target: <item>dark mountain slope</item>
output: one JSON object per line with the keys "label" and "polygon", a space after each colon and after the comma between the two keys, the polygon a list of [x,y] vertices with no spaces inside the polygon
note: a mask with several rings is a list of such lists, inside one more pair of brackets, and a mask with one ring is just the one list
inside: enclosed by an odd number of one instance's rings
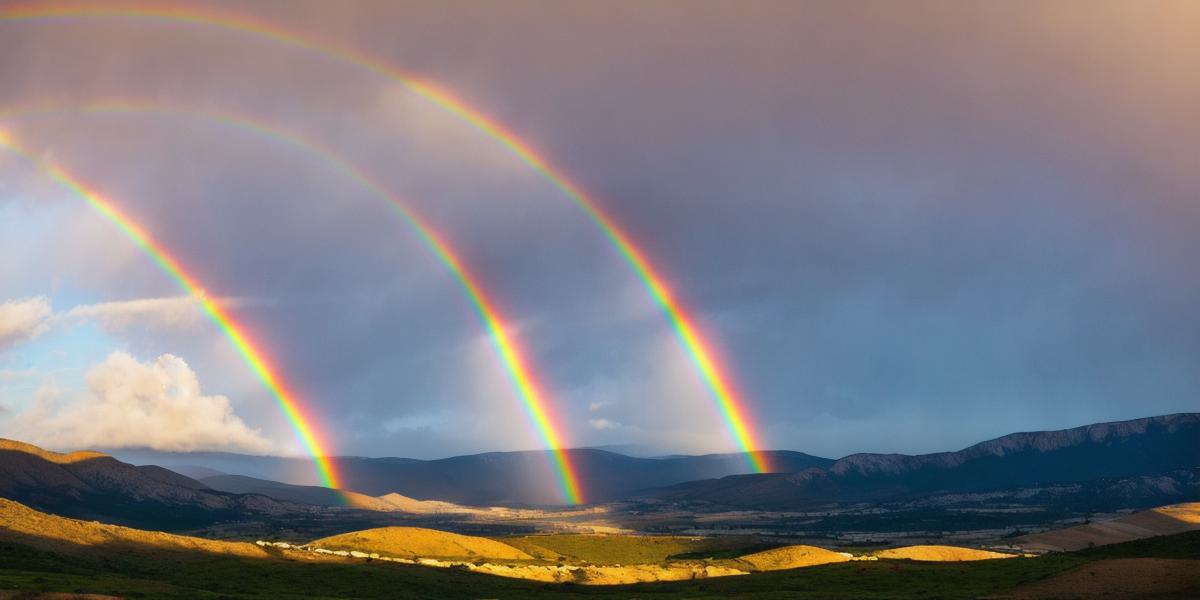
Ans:
{"label": "dark mountain slope", "polygon": [[[745,475],[682,484],[638,494],[647,498],[700,501],[723,505],[786,508],[810,507],[837,503],[893,501],[935,494],[1008,490],[1074,482],[1107,482],[1117,494],[1123,488],[1147,502],[1189,500],[1179,486],[1188,487],[1195,477],[1192,471],[1200,466],[1200,414],[1186,413],[1123,422],[1098,424],[1059,431],[1016,433],[975,445],[960,451],[913,456],[894,454],[857,454],[840,459],[827,469],[815,468],[791,474]],[[1154,477],[1163,477],[1170,481],[1154,482]],[[1160,487],[1162,498],[1152,492]]]}
{"label": "dark mountain slope", "polygon": [[103,454],[92,452],[61,454],[46,451],[28,444],[0,439],[0,496],[23,503],[35,509],[64,516],[171,530],[186,529],[222,520],[241,518],[248,514],[275,514],[303,509],[298,506],[257,495],[239,495],[213,490],[199,482],[158,466],[132,466]]}
{"label": "dark mountain slope", "polygon": [[301,486],[239,475],[216,475],[202,478],[201,482],[213,489],[236,494],[258,494],[285,501],[322,506],[345,506],[345,500],[341,492],[329,488],[317,486]]}
{"label": "dark mountain slope", "polygon": [[[487,453],[434,460],[399,458],[338,457],[331,459],[345,488],[373,496],[395,493],[422,500],[440,500],[468,505],[560,504],[563,499],[551,475],[551,457],[543,450]],[[637,458],[597,449],[576,449],[566,451],[578,475],[587,502],[602,502],[618,498],[636,490],[689,481],[750,472],[749,462],[743,454],[722,454],[657,458]],[[113,452],[131,462],[160,464],[169,468],[200,465],[227,473],[292,484],[313,485],[312,462],[299,458],[247,456],[225,453],[167,453],[136,449],[126,449]],[[766,453],[773,466],[783,471],[797,471],[816,466],[828,467],[835,461],[798,452],[774,451]]]}

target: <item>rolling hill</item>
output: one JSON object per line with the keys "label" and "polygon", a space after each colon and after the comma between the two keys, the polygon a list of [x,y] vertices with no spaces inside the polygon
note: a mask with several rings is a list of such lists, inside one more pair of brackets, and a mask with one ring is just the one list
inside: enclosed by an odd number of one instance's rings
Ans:
{"label": "rolling hill", "polygon": [[736,560],[747,565],[750,571],[767,571],[793,569],[803,567],[844,562],[850,561],[852,557],[848,554],[836,552],[817,547],[804,545],[791,545],[741,556]]}
{"label": "rolling hill", "polygon": [[1200,530],[1200,503],[1188,503],[1157,508],[1128,515],[1112,520],[1085,524],[1069,528],[1022,536],[1015,540],[1014,544],[1031,551],[1070,551],[1152,537]]}
{"label": "rolling hill", "polygon": [[463,535],[443,531],[413,527],[384,527],[342,534],[311,541],[310,545],[316,547],[378,553],[398,557],[425,557],[429,558],[509,560],[525,561],[534,559],[531,555],[510,545],[486,538]]}
{"label": "rolling hill", "polygon": [[217,554],[248,557],[267,557],[267,552],[252,543],[219,541],[73,519],[43,513],[11,500],[0,498],[0,542],[17,543],[30,547],[70,554],[93,554],[99,551],[107,553],[150,552],[172,551],[176,552]]}

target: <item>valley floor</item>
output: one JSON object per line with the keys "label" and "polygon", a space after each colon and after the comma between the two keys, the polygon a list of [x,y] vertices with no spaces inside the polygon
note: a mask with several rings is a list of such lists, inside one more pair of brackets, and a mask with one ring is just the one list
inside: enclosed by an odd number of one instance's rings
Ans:
{"label": "valley floor", "polygon": [[[81,555],[45,551],[11,543],[0,545],[0,590],[105,594],[129,598],[294,599],[357,598],[632,598],[824,598],[1081,598],[1098,591],[1111,594],[1106,597],[1200,598],[1200,531],[1066,553],[1056,553],[1038,557],[958,563],[932,563],[897,560],[852,562],[705,580],[619,586],[588,586],[527,582],[459,571],[388,563],[309,562],[288,560],[281,555],[269,559],[173,552],[141,553],[124,547],[108,553],[102,544]],[[1105,581],[1137,586],[1125,590]]]}

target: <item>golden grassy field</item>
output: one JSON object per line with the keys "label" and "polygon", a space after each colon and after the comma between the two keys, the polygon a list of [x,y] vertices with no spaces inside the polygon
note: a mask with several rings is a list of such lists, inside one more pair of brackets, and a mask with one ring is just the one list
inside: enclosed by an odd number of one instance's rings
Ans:
{"label": "golden grassy field", "polygon": [[876,551],[871,554],[877,558],[894,559],[904,559],[937,562],[954,562],[1012,558],[1016,555],[976,549],[941,545],[916,545]]}
{"label": "golden grassy field", "polygon": [[416,527],[386,527],[353,532],[310,541],[311,546],[337,550],[354,550],[371,553],[377,553],[397,557],[415,557],[470,560],[479,559],[509,561],[530,561],[535,557],[510,545],[490,539]]}
{"label": "golden grassy field", "polygon": [[90,547],[105,547],[106,552],[147,547],[171,551],[194,552],[264,558],[269,555],[265,550],[251,543],[219,541],[138,529],[60,517],[39,512],[7,499],[0,498],[0,538],[42,549],[67,552],[85,551]]}
{"label": "golden grassy field", "polygon": [[[202,576],[217,559],[243,561],[229,567],[244,575],[261,569],[263,573],[281,573],[298,568],[316,576],[331,568],[352,568],[357,573],[416,578],[393,569],[415,569],[436,581],[450,581],[433,574],[463,572],[467,576],[546,584],[574,583],[600,587],[638,583],[737,580],[757,581],[770,574],[845,567],[883,577],[880,567],[906,565],[1012,563],[1015,569],[988,569],[981,574],[1025,586],[1013,590],[1014,598],[1045,598],[1121,597],[1122,590],[1151,590],[1163,597],[1183,597],[1200,588],[1200,576],[1188,576],[1200,562],[1174,548],[1164,555],[1099,554],[1092,562],[1069,555],[1043,562],[975,549],[932,545],[869,551],[856,556],[812,546],[796,545],[708,559],[699,556],[733,551],[721,538],[623,535],[542,535],[495,539],[410,527],[388,527],[347,533],[296,546],[219,541],[122,527],[49,515],[0,498],[0,543],[15,551],[23,547],[65,555],[84,561],[134,561],[142,570],[159,563],[197,571],[184,579],[220,583]],[[23,582],[22,570],[6,573],[0,565],[0,581]],[[1168,513],[1190,515],[1191,508],[1169,507]],[[314,549],[346,550],[339,555],[319,554]],[[828,570],[825,576],[837,579],[847,574]],[[473,589],[492,585],[472,578]],[[904,585],[916,585],[915,580],[903,579]],[[79,591],[105,591],[84,586]],[[1079,564],[1090,570],[1070,570]],[[758,584],[747,584],[746,589],[757,589]],[[286,578],[273,584],[285,586]]]}
{"label": "golden grassy field", "polygon": [[850,561],[852,558],[849,554],[836,552],[817,547],[804,545],[792,545],[742,556],[736,561],[748,565],[750,570],[763,571],[779,570]]}

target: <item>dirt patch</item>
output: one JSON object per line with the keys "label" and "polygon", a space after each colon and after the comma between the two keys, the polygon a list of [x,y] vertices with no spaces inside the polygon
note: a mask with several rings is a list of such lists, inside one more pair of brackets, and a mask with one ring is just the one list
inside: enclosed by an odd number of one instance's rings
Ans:
{"label": "dirt patch", "polygon": [[915,545],[879,551],[874,553],[875,557],[887,559],[904,559],[935,562],[952,562],[1010,558],[1014,557],[1014,555],[961,547],[937,545]]}
{"label": "dirt patch", "polygon": [[1172,518],[1178,521],[1191,524],[1200,525],[1200,503],[1181,503],[1183,504],[1172,505],[1159,508],[1152,511]]}
{"label": "dirt patch", "polygon": [[1019,545],[1032,551],[1072,551],[1094,546],[1118,543],[1162,535],[1167,535],[1200,529],[1200,503],[1187,503],[1168,506],[1132,514],[1117,519],[1025,536],[1017,539]]}
{"label": "dirt patch", "polygon": [[793,545],[742,556],[736,561],[748,565],[751,570],[763,571],[780,570],[834,563],[845,562],[851,560],[851,555],[831,551],[818,547],[802,545]]}
{"label": "dirt patch", "polygon": [[1077,599],[1121,599],[1172,596],[1183,598],[1200,598],[1200,560],[1134,558],[1105,560],[1088,564],[1042,581],[1019,587],[1003,597],[1023,600],[1044,599],[1072,600]]}

